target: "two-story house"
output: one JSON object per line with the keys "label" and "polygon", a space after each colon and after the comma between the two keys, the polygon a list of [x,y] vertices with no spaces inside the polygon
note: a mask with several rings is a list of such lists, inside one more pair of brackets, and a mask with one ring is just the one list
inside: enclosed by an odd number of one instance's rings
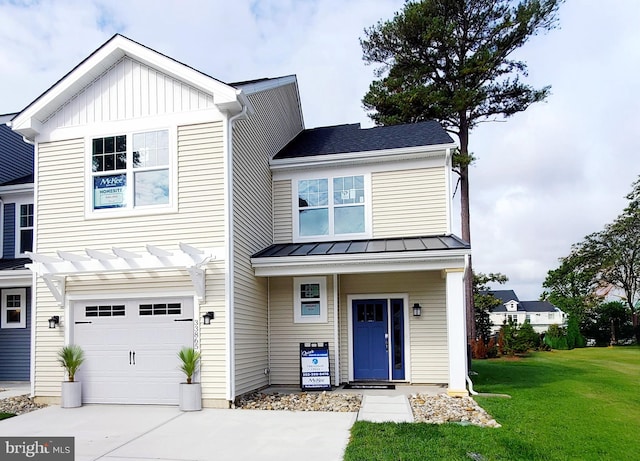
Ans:
{"label": "two-story house", "polygon": [[26,253],[32,250],[32,241],[34,225],[33,184],[33,146],[24,142],[21,136],[10,129],[6,124],[15,114],[0,115],[0,350],[2,354],[0,361],[0,381],[28,381],[30,377],[31,323],[31,298],[32,274],[25,266],[31,261],[26,257]]}
{"label": "two-story house", "polygon": [[117,34],[11,120],[12,128],[36,145],[35,241],[33,253],[35,321],[32,360],[33,395],[43,400],[58,401],[63,370],[55,364],[56,351],[65,343],[77,343],[85,350],[86,360],[77,376],[82,382],[85,403],[177,403],[180,376],[176,354],[181,345],[195,346],[202,354],[200,374],[204,407],[227,407],[238,395],[270,385],[297,385],[300,381],[300,342],[329,343],[332,385],[362,380],[414,383],[445,383],[451,395],[466,395],[466,345],[463,279],[470,246],[452,234],[450,172],[453,141],[436,122],[366,129],[351,125],[305,130],[296,76],[289,76],[227,84]]}
{"label": "two-story house", "polygon": [[490,313],[490,319],[492,323],[492,331],[495,335],[504,324],[511,321],[521,325],[528,321],[537,333],[542,333],[547,331],[551,325],[566,326],[567,316],[562,310],[552,304],[548,301],[520,301],[514,290],[492,290],[484,293],[491,294],[500,301],[500,305],[496,306]]}

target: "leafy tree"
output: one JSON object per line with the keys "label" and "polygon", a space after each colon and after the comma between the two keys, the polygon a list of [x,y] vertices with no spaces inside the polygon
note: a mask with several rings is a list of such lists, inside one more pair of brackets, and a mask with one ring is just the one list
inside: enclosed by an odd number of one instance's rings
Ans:
{"label": "leafy tree", "polygon": [[[460,146],[454,158],[454,171],[458,174],[461,194],[462,238],[470,243],[469,190],[469,166],[473,159],[469,149],[469,132],[482,121],[511,116],[527,109],[531,104],[544,100],[549,94],[550,86],[537,89],[523,83],[519,78],[528,75],[525,62],[511,58],[512,54],[538,33],[550,30],[556,26],[558,9],[563,0],[424,0],[406,2],[403,9],[390,20],[378,22],[375,26],[365,29],[365,38],[360,40],[365,63],[382,65],[375,74],[379,79],[372,82],[362,102],[376,124],[387,125],[416,122],[434,119],[440,121],[444,128],[458,137]],[[469,336],[473,337],[472,279],[467,276],[467,327]]]}
{"label": "leafy tree", "polygon": [[574,315],[570,313],[567,325],[566,334],[566,340],[568,349],[581,348],[586,345],[586,341],[580,330],[578,318]]}
{"label": "leafy tree", "polygon": [[566,257],[560,259],[560,266],[556,269],[548,271],[547,276],[543,284],[545,291],[542,297],[569,314],[576,316],[579,320],[583,320],[588,309],[596,305],[597,299],[595,292],[598,287],[597,268],[590,262],[581,245],[577,244],[572,247],[571,253]]}
{"label": "leafy tree", "polygon": [[603,302],[589,312],[588,322],[584,333],[589,337],[594,338],[598,344],[602,345],[611,344],[616,344],[618,340],[628,338],[633,335],[633,329],[628,308],[623,302],[617,301]]}
{"label": "leafy tree", "polygon": [[566,311],[579,317],[585,327],[589,327],[584,323],[588,316],[592,323],[600,314],[592,311],[598,302],[597,289],[604,287],[618,287],[624,291],[623,299],[632,317],[632,322],[637,342],[640,342],[640,327],[638,320],[638,312],[640,301],[640,178],[633,185],[633,191],[626,196],[630,203],[616,219],[602,230],[586,236],[583,241],[573,245],[569,256],[561,259],[560,267],[549,272],[543,286],[549,290],[544,293],[548,299]]}
{"label": "leafy tree", "polygon": [[474,272],[473,281],[474,309],[475,313],[475,326],[476,338],[487,344],[491,335],[492,327],[490,316],[491,311],[496,307],[500,305],[501,301],[491,294],[486,292],[490,291],[488,284],[492,282],[502,284],[508,282],[508,277],[500,273],[493,273],[485,274],[481,273],[475,274]]}

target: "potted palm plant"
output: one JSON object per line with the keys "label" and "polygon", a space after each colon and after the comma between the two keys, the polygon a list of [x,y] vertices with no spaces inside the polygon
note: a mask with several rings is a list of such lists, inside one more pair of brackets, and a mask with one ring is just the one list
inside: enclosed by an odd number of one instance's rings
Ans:
{"label": "potted palm plant", "polygon": [[84,361],[84,353],[82,349],[79,345],[66,345],[58,353],[58,361],[64,368],[69,380],[62,382],[62,397],[61,408],[72,408],[81,406],[82,402],[82,388],[80,382],[75,381],[75,375],[79,367]]}
{"label": "potted palm plant", "polygon": [[201,388],[201,384],[192,382],[194,374],[198,371],[201,353],[190,347],[184,347],[177,353],[181,363],[180,369],[185,375],[186,379],[186,383],[180,383],[179,394],[179,409],[182,411],[197,411],[202,409]]}

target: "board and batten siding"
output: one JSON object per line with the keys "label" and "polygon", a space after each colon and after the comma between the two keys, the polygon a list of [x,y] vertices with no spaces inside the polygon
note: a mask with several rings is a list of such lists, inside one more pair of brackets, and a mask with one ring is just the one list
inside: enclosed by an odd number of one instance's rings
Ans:
{"label": "board and batten siding", "polygon": [[426,168],[372,173],[372,202],[373,238],[385,238],[436,235],[447,233],[447,204],[445,167]]}
{"label": "board and batten siding", "polygon": [[256,277],[249,261],[252,255],[273,243],[272,204],[272,182],[269,160],[302,130],[303,126],[298,107],[298,97],[295,83],[282,86],[249,94],[248,97],[254,109],[254,113],[244,120],[237,121],[233,128],[233,229],[234,275],[233,288],[235,380],[235,396],[240,395],[268,385],[268,377],[265,372],[269,365],[268,322],[268,278]]}
{"label": "board and batten siding", "polygon": [[[176,249],[180,241],[201,248],[216,248],[224,245],[224,150],[222,121],[207,123],[178,127],[177,145],[178,155],[178,211],[155,215],[111,217],[103,219],[85,219],[85,194],[92,194],[91,190],[85,190],[85,139],[77,139],[44,143],[38,145],[38,182],[36,205],[38,211],[35,248],[37,252],[52,255],[58,250],[80,253],[86,248],[106,250],[116,246],[135,252],[143,251],[147,243],[172,251]],[[200,305],[200,314],[212,310],[216,312],[216,321],[201,332],[203,387],[203,399],[225,399],[226,378],[224,357],[225,351],[224,307],[225,303],[223,261],[213,261],[207,268],[207,302]],[[64,328],[49,329],[47,319],[53,315],[60,315],[62,310],[39,277],[36,284],[35,395],[41,397],[58,397],[63,372],[56,361],[56,353],[64,343]],[[116,274],[108,284],[108,291],[140,294],[142,292],[160,296],[175,287],[182,287],[193,293],[193,287],[186,272],[181,273],[177,281],[163,271],[150,275]],[[92,295],[101,291],[102,277],[98,285],[84,279],[69,278],[65,286],[68,293]]]}
{"label": "board and batten siding", "polygon": [[327,323],[294,323],[294,286],[292,277],[270,277],[270,341],[271,357],[270,366],[271,384],[278,385],[293,385],[298,386],[300,382],[300,342],[329,342],[331,379],[333,383],[335,356],[334,325],[333,280],[332,276],[326,276],[327,307]]}
{"label": "board and batten siding", "polygon": [[292,180],[279,180],[273,182],[273,209],[274,231],[274,243],[290,243],[293,241],[292,198]]}
{"label": "board and batten siding", "polygon": [[140,117],[156,116],[174,113],[214,108],[213,96],[144,64],[125,56],[62,105],[44,121],[45,126],[50,129],[122,120],[128,120]]}
{"label": "board and batten siding", "polygon": [[448,353],[445,282],[439,270],[429,272],[407,272],[339,275],[340,293],[340,308],[339,312],[340,332],[340,371],[343,382],[348,379],[348,365],[349,361],[348,336],[353,333],[349,331],[348,324],[348,295],[376,294],[408,294],[410,304],[404,308],[408,309],[415,303],[422,305],[422,316],[414,317],[409,309],[409,338],[405,338],[410,344],[411,382],[415,384],[448,383]]}

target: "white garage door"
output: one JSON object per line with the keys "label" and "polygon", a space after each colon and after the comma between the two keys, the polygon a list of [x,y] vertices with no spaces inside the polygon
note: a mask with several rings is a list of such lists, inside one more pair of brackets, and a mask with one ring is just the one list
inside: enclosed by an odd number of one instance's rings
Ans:
{"label": "white garage door", "polygon": [[83,402],[88,403],[161,404],[178,404],[178,383],[185,381],[183,373],[179,369],[178,351],[184,346],[193,346],[193,301],[187,298],[173,299],[143,299],[120,301],[88,301],[74,303],[74,342],[82,347],[85,352],[85,361],[78,371],[76,379],[82,382]]}

